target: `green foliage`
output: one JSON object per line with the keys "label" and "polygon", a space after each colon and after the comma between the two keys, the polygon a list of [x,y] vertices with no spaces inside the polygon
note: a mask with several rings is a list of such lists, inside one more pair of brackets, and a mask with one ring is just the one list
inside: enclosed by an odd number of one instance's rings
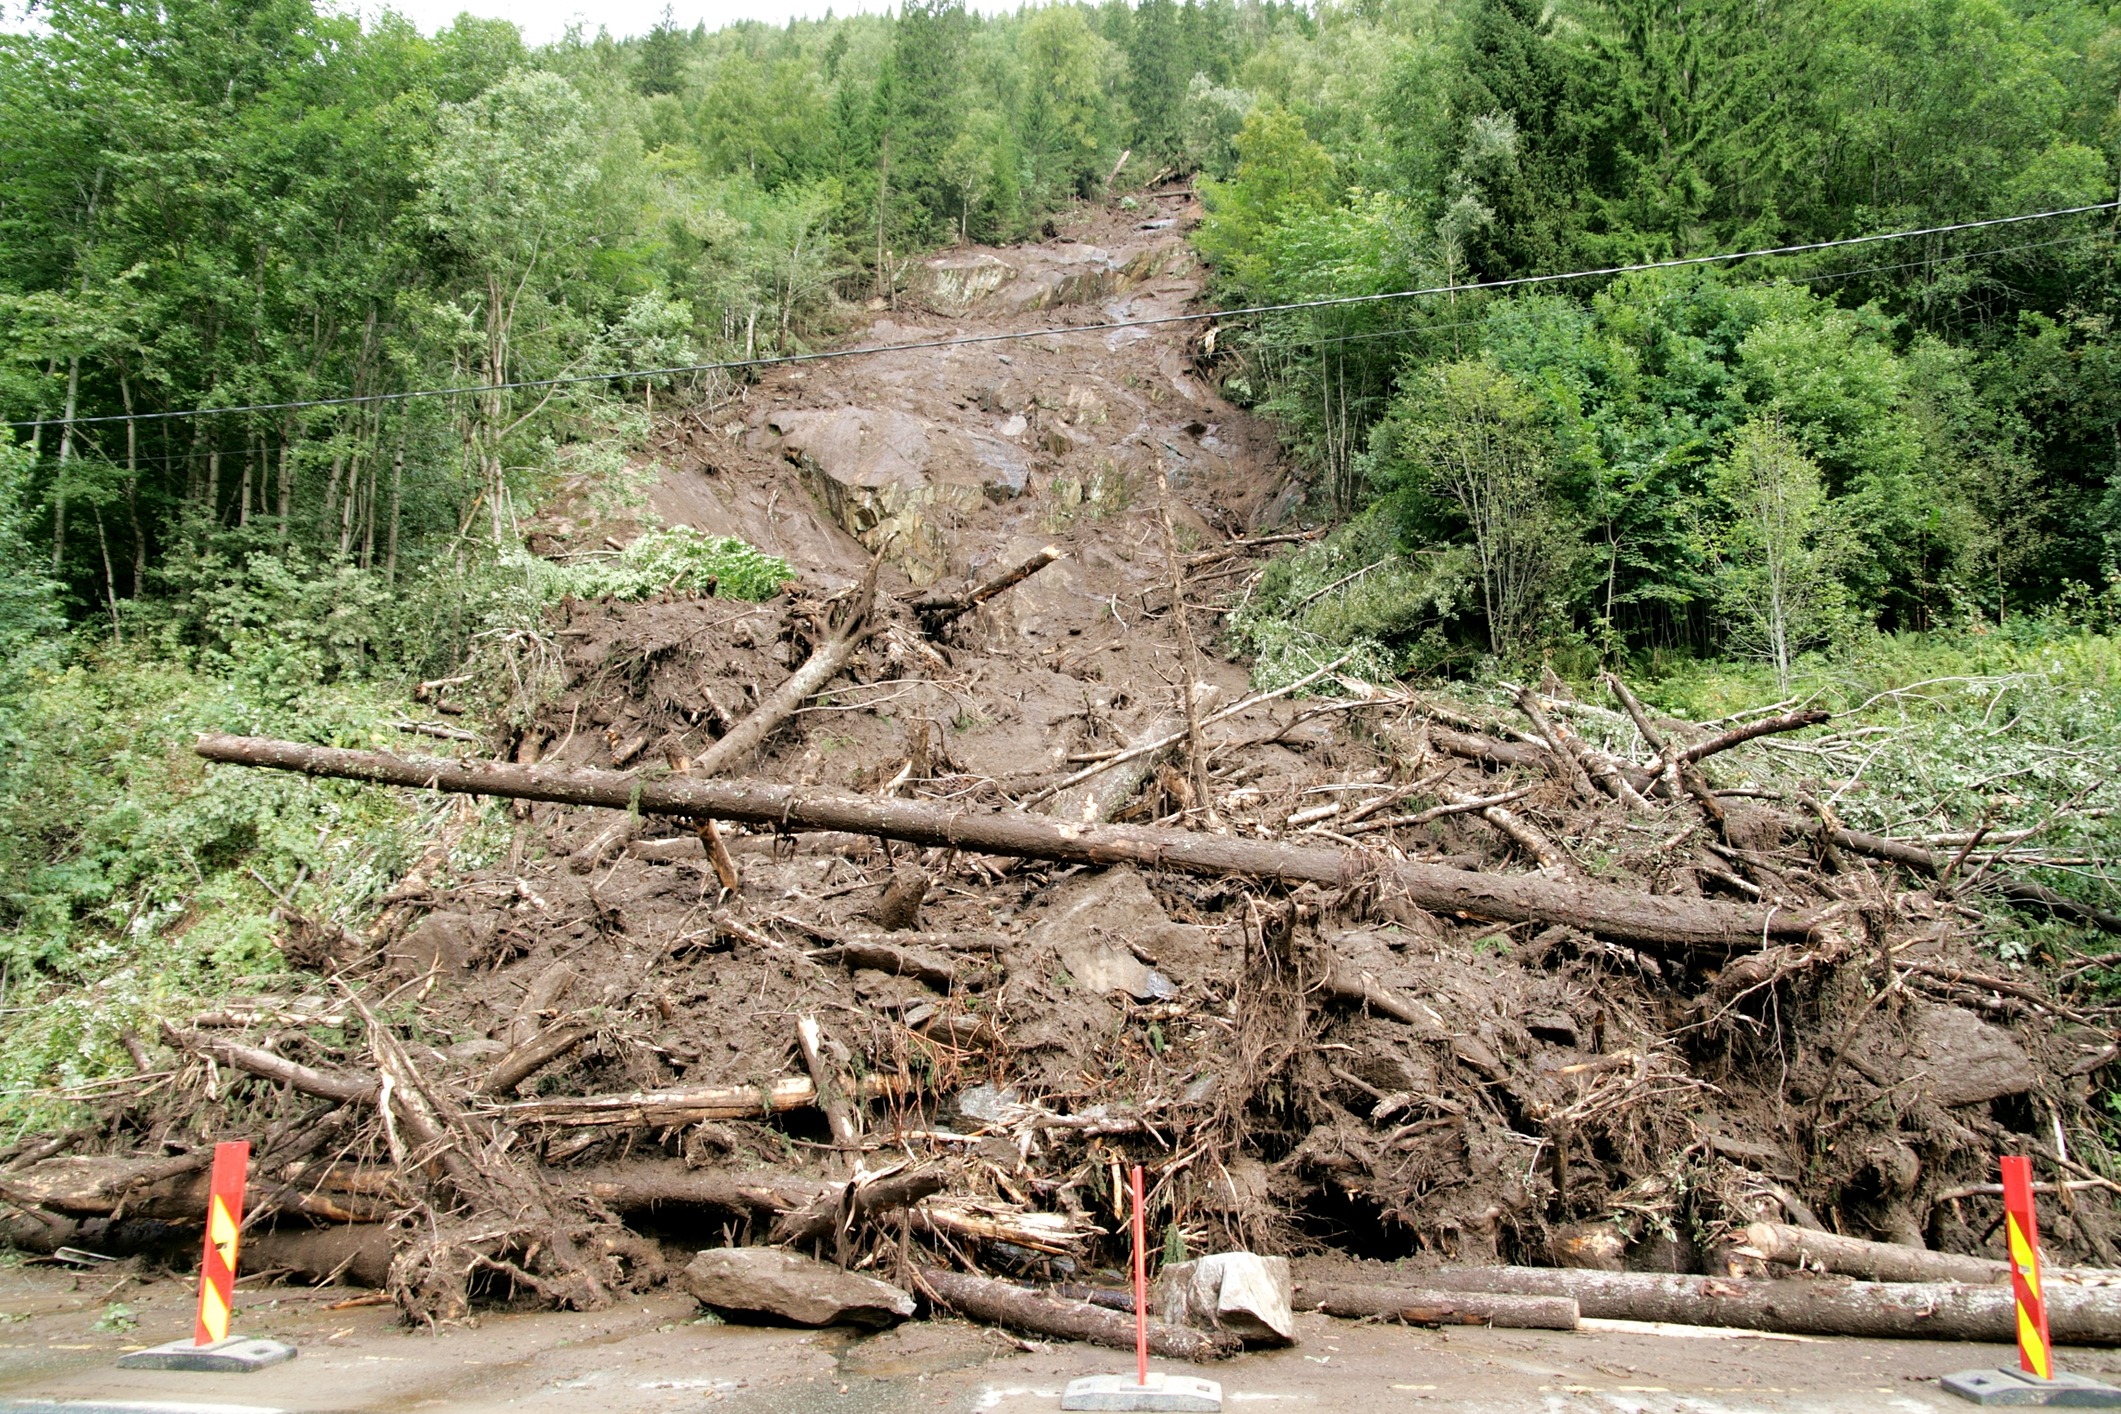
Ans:
{"label": "green foliage", "polygon": [[[1851,775],[1857,780],[1832,803],[1853,828],[1902,835],[1964,830],[1985,820],[1998,834],[2037,828],[2024,847],[2026,858],[2085,861],[2044,866],[2013,861],[2010,872],[2110,908],[2121,891],[2121,797],[2110,765],[2121,753],[2121,639],[2026,617],[2000,629],[1879,635],[1795,660],[1789,693],[1837,712],[1833,761],[1772,744],[1748,749],[1752,768],[1789,780]],[[1693,720],[1710,720],[1782,697],[1771,665],[1682,659],[1651,664],[1658,675],[1641,689],[1651,704]],[[2076,929],[2017,921],[1998,907],[1995,917],[2014,947],[2048,935],[2084,944]]]}
{"label": "green foliage", "polygon": [[613,557],[584,559],[563,566],[525,556],[521,563],[530,575],[539,598],[549,603],[565,596],[581,599],[610,598],[632,601],[663,590],[698,591],[711,588],[724,597],[754,601],[772,598],[795,573],[784,559],[763,553],[737,537],[712,537],[683,526],[644,533]]}
{"label": "green foliage", "polygon": [[1729,626],[1727,644],[1732,651],[1766,658],[1775,668],[1779,687],[1787,693],[1793,659],[1800,651],[1826,641],[1847,624],[1846,597],[1838,577],[1847,541],[1826,496],[1818,468],[1777,420],[1755,419],[1735,435],[1729,455],[1713,468],[1708,483],[1709,502],[1720,519],[1705,535],[1718,605]]}

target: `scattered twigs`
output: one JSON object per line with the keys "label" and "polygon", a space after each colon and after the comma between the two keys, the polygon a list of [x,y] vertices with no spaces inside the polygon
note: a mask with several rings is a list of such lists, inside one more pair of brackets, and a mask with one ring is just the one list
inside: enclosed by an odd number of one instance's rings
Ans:
{"label": "scattered twigs", "polygon": [[[1067,777],[1018,801],[1019,810],[1033,808],[1074,786],[1125,762],[1169,748],[1186,738],[1186,731],[1182,729],[1161,737],[1153,737],[1101,761],[1093,763]],[[1204,728],[1269,702],[1295,693],[1329,675],[1347,660],[1344,656],[1295,681],[1267,692],[1254,694],[1200,720],[1199,725]]]}
{"label": "scattered twigs", "polygon": [[964,614],[1005,592],[1061,558],[1063,551],[1050,545],[1041,549],[1029,558],[974,588],[958,595],[934,595],[914,601],[911,606],[927,632],[932,635],[938,633]]}
{"label": "scattered twigs", "polygon": [[[1992,883],[1997,892],[2014,902],[2038,905],[2058,914],[2099,928],[2107,932],[2121,934],[2121,915],[2091,906],[2030,881],[1998,879]],[[1940,873],[1946,863],[1924,848],[1908,842],[1841,828],[1827,832],[1833,843],[1843,849],[1900,864],[1916,872],[1933,877]]]}
{"label": "scattered twigs", "polygon": [[[815,1082],[807,1076],[781,1078],[762,1085],[710,1087],[578,1097],[542,1097],[498,1106],[496,1113],[511,1122],[582,1126],[668,1125],[762,1116],[816,1105],[818,1096]],[[902,1087],[897,1081],[879,1076],[865,1077],[854,1090],[864,1100],[896,1095]]]}

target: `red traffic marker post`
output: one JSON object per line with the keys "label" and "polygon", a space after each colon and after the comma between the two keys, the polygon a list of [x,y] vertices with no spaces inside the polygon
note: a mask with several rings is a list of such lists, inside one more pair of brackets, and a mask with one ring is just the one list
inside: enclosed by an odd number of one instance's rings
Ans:
{"label": "red traffic marker post", "polygon": [[1148,1341],[1149,1304],[1146,1271],[1146,1224],[1143,1167],[1133,1165],[1129,1182],[1133,1296],[1135,1318],[1137,1365],[1136,1378],[1130,1381],[1119,1375],[1090,1375],[1069,1382],[1059,1407],[1064,1411],[1158,1411],[1162,1414],[1220,1414],[1222,1399],[1220,1383],[1198,1377],[1150,1372]]}
{"label": "red traffic marker post", "polygon": [[2121,1389],[2055,1369],[2042,1283],[2038,1228],[2035,1214],[2030,1158],[2006,1155],[2000,1160],[2008,1257],[2010,1263],[2020,1370],[1974,1370],[1947,1376],[1940,1381],[1942,1388],[1978,1404],[2121,1408]]}
{"label": "red traffic marker post", "polygon": [[295,1347],[271,1340],[230,1336],[250,1149],[247,1140],[217,1144],[211,1171],[198,1304],[193,1338],[126,1354],[118,1362],[121,1367],[227,1373],[254,1371],[295,1357]]}

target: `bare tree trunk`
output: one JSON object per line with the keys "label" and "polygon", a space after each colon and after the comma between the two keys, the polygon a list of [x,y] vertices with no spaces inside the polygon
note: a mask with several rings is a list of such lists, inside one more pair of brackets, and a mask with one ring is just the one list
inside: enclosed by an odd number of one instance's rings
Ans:
{"label": "bare tree trunk", "polygon": [[1715,952],[1761,946],[1764,940],[1808,938],[1821,919],[1798,911],[1644,893],[1589,881],[1533,875],[1479,873],[1405,860],[1381,864],[1331,848],[1165,829],[1079,825],[1021,813],[990,813],[960,806],[852,795],[827,788],[518,765],[514,763],[390,755],[258,738],[206,735],[194,749],[209,760],[411,787],[582,804],[690,819],[711,818],[790,830],[833,830],[944,847],[1089,864],[1120,864],[1207,874],[1232,873],[1341,887],[1384,866],[1412,904],[1447,915],[1496,921],[1564,923],[1620,940]]}
{"label": "bare tree trunk", "polygon": [[51,570],[56,577],[61,571],[66,529],[67,499],[67,470],[71,457],[79,381],[79,355],[69,359],[69,372],[54,486],[54,525]]}

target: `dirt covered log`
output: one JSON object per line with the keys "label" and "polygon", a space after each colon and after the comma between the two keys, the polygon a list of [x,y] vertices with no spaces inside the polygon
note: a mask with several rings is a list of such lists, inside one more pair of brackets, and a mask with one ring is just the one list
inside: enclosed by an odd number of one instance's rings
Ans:
{"label": "dirt covered log", "polygon": [[1810,936],[1819,918],[1792,910],[1659,895],[1574,879],[1474,872],[1412,861],[1384,862],[1353,851],[1157,828],[1077,825],[1033,816],[752,781],[717,781],[426,757],[407,757],[260,738],[207,735],[194,748],[207,760],[408,787],[596,806],[693,819],[710,818],[788,830],[832,830],[965,850],[1087,864],[1120,864],[1211,875],[1229,874],[1340,886],[1384,870],[1409,902],[1434,912],[1485,920],[1563,924],[1627,942],[1721,951]]}
{"label": "dirt covered log", "polygon": [[1577,1302],[1567,1297],[1441,1291],[1417,1287],[1307,1282],[1299,1285],[1291,1305],[1298,1311],[1317,1311],[1346,1319],[1388,1319],[1423,1325],[1490,1325],[1502,1328],[1575,1330],[1580,1322]]}
{"label": "dirt covered log", "polygon": [[[1051,1296],[987,1277],[930,1269],[920,1272],[917,1284],[940,1305],[970,1319],[1005,1325],[1037,1334],[1132,1350],[1136,1340],[1135,1317],[1083,1301]],[[1239,1347],[1236,1340],[1151,1319],[1148,1325],[1149,1350],[1160,1357],[1198,1362],[1235,1355]]]}
{"label": "dirt covered log", "polygon": [[[1584,1317],[1642,1320],[1760,1330],[1793,1334],[2009,1342],[2015,1339],[2017,1314],[2009,1285],[1871,1282],[1795,1278],[1763,1280],[1550,1268],[1500,1267],[1424,1273],[1423,1282],[1436,1290],[1573,1297]],[[2121,1289],[2056,1284],[2045,1288],[2052,1338],[2059,1343],[2105,1345],[2121,1342]]]}

